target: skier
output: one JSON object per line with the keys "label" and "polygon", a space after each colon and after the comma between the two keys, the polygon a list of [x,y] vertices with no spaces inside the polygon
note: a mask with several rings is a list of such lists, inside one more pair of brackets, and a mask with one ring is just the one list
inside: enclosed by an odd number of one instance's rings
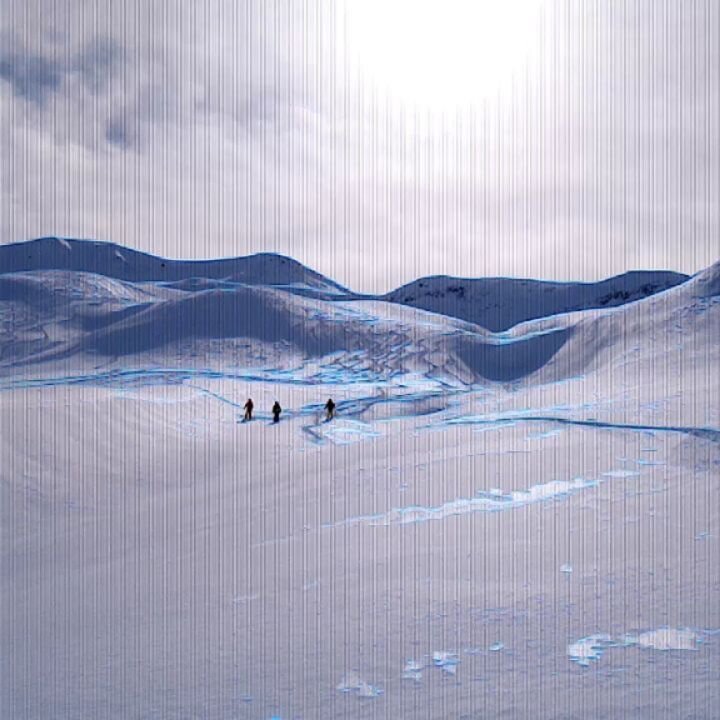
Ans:
{"label": "skier", "polygon": [[251,398],[248,399],[244,406],[245,413],[244,416],[244,421],[248,421],[252,420],[252,415],[254,404]]}
{"label": "skier", "polygon": [[282,409],[278,401],[276,400],[272,408],[273,420],[274,423],[278,423]]}
{"label": "skier", "polygon": [[325,404],[325,408],[327,415],[327,421],[331,420],[335,415],[335,411],[336,405],[332,399],[328,399],[327,403]]}

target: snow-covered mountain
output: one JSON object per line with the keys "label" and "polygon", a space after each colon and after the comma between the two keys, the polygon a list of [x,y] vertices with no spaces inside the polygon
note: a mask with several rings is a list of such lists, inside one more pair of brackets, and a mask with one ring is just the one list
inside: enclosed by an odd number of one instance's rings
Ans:
{"label": "snow-covered mountain", "polygon": [[[640,331],[653,337],[693,306],[697,287],[713,287],[714,267],[688,282],[679,283],[685,276],[669,273],[631,273],[594,285],[505,280],[479,280],[451,286],[468,292],[451,292],[455,303],[446,314],[407,306],[401,292],[382,299],[356,295],[293,260],[275,254],[206,262],[169,261],[103,243],[46,239],[0,248],[0,373],[41,372],[41,366],[62,361],[64,366],[101,367],[148,363],[167,366],[208,363],[212,365],[295,367],[332,355],[362,357],[364,366],[380,378],[414,371],[462,384],[568,377],[598,366],[613,347],[639,342]],[[493,333],[482,327],[497,310],[505,320],[545,312],[547,316],[515,325],[511,330]],[[457,314],[484,318],[481,324],[456,318]],[[576,308],[592,301],[601,307],[581,310]],[[490,306],[486,305],[492,286],[498,291]]]}
{"label": "snow-covered mountain", "polygon": [[242,257],[212,260],[170,260],[106,242],[46,237],[26,242],[0,245],[0,274],[32,271],[59,270],[92,273],[119,280],[134,282],[148,281],[171,284],[179,289],[201,289],[218,285],[211,281],[265,285],[345,293],[345,288],[302,265],[291,258],[271,253],[263,253]]}
{"label": "snow-covered mountain", "polygon": [[469,279],[440,276],[427,277],[415,280],[385,295],[383,299],[466,320],[493,331],[506,330],[519,323],[536,318],[574,311],[618,306],[656,294],[686,281],[688,276],[680,273],[663,271],[633,271],[595,283],[557,282],[510,278],[489,278]]}

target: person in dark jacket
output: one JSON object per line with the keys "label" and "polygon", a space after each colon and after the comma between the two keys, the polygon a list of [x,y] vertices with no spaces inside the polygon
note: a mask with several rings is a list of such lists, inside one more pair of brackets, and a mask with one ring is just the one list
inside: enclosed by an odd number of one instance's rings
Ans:
{"label": "person in dark jacket", "polygon": [[251,398],[248,399],[244,406],[245,413],[244,416],[244,421],[248,421],[252,420],[252,415],[254,404]]}
{"label": "person in dark jacket", "polygon": [[272,408],[273,422],[278,424],[282,409],[278,401],[276,400]]}
{"label": "person in dark jacket", "polygon": [[327,420],[331,420],[335,415],[336,405],[332,399],[328,399],[327,403],[325,404],[325,408],[327,416]]}

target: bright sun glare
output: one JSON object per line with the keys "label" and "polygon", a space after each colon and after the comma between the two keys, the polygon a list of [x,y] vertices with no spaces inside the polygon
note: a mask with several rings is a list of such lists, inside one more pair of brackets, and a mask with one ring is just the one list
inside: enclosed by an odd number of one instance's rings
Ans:
{"label": "bright sun glare", "polygon": [[349,71],[405,104],[441,109],[481,102],[509,85],[514,73],[521,72],[539,39],[539,11],[543,0],[345,0],[339,13],[341,49]]}

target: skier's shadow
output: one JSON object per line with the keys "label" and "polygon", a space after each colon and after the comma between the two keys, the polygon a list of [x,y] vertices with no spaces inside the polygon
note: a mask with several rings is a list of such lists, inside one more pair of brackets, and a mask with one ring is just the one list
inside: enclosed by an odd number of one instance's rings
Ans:
{"label": "skier's shadow", "polygon": [[244,425],[257,422],[265,422],[266,425],[271,426],[280,424],[280,420],[269,419],[266,417],[258,416],[248,419],[243,417],[243,418],[237,420],[237,424]]}

